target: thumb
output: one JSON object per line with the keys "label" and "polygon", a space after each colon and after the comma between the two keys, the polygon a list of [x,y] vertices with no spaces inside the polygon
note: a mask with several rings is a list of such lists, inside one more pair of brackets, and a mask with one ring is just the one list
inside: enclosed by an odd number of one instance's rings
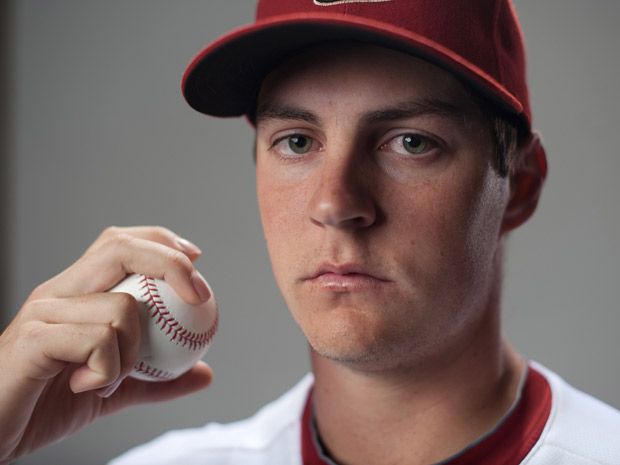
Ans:
{"label": "thumb", "polygon": [[104,414],[115,412],[125,407],[147,403],[171,400],[179,397],[194,393],[209,386],[213,378],[213,373],[210,367],[206,363],[199,361],[193,368],[181,376],[173,380],[162,382],[155,382],[143,381],[128,377],[122,382],[116,392],[108,398],[103,400],[103,406]]}

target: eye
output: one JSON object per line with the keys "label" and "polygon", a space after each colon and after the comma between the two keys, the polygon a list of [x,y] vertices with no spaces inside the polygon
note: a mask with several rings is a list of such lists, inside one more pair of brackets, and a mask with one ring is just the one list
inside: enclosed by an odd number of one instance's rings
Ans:
{"label": "eye", "polygon": [[285,136],[276,140],[273,146],[281,155],[292,157],[299,155],[303,155],[311,151],[314,147],[316,143],[313,138],[310,137],[303,134],[296,133]]}
{"label": "eye", "polygon": [[402,134],[391,139],[380,147],[381,150],[389,150],[404,155],[422,155],[434,149],[437,145],[433,140],[423,135],[415,133],[408,133],[406,134]]}
{"label": "eye", "polygon": [[419,135],[413,134],[409,134],[402,137],[402,142],[404,149],[413,154],[418,154],[423,153],[428,150],[430,145],[429,141],[425,138]]}
{"label": "eye", "polygon": [[312,140],[308,137],[298,134],[296,134],[288,137],[288,147],[294,152],[298,154],[303,154],[308,152],[312,146]]}

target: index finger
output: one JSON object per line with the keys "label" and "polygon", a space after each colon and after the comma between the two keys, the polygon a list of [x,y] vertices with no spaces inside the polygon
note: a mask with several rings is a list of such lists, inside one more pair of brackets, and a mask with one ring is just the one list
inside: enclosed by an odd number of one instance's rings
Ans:
{"label": "index finger", "polygon": [[196,305],[209,299],[210,293],[205,280],[184,253],[160,243],[122,233],[110,237],[97,246],[90,249],[75,263],[35,291],[37,296],[61,298],[107,291],[129,274],[136,273],[161,279],[169,283],[181,298],[189,304]]}
{"label": "index finger", "polygon": [[96,249],[100,244],[110,237],[121,234],[126,234],[131,236],[148,240],[162,244],[185,253],[192,262],[196,260],[203,252],[198,246],[167,228],[162,226],[140,226],[120,227],[112,226],[105,229],[98,238],[87,251],[86,254],[92,249]]}

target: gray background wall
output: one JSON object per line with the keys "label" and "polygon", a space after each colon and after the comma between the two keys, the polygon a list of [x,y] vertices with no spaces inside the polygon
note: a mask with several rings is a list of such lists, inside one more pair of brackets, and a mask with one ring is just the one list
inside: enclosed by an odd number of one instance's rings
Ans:
{"label": "gray background wall", "polygon": [[[252,132],[243,120],[214,120],[192,112],[179,96],[179,80],[185,65],[203,44],[253,17],[252,0],[154,1],[13,0],[10,4],[10,98],[3,108],[10,116],[9,212],[4,228],[8,235],[9,260],[4,265],[10,272],[8,300],[3,303],[3,318],[10,319],[33,287],[73,262],[106,225],[164,224],[199,244],[206,251],[199,265],[217,293],[222,312],[222,328],[207,358],[216,373],[215,384],[206,392],[166,404],[138,408],[101,420],[74,437],[21,460],[19,464],[82,463],[98,464],[168,429],[243,418],[297,380],[308,368],[305,346],[273,283],[257,214],[251,156]],[[537,216],[511,238],[504,303],[506,332],[523,353],[554,368],[574,384],[620,408],[620,314],[618,310],[620,263],[620,186],[615,180],[620,173],[618,110],[620,103],[619,37],[620,3],[612,0],[516,0],[529,47],[531,89],[536,126],[542,130],[550,158],[550,176]]]}
{"label": "gray background wall", "polygon": [[[9,141],[9,132],[8,125],[10,109],[6,103],[9,96],[8,79],[10,44],[10,17],[9,2],[0,0],[0,102],[4,102],[0,109],[0,220],[3,224],[8,215],[9,193],[9,151],[8,147]],[[8,281],[7,257],[8,247],[8,232],[6,227],[0,227],[0,302],[7,302]],[[4,327],[5,321],[8,317],[8,312],[0,311],[0,327]]]}

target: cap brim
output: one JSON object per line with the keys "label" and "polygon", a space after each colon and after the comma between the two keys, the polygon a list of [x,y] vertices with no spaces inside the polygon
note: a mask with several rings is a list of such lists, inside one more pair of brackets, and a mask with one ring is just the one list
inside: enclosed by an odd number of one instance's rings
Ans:
{"label": "cap brim", "polygon": [[498,105],[506,112],[523,117],[523,108],[519,101],[492,77],[468,61],[437,43],[406,30],[368,19],[338,15],[314,13],[279,16],[238,29],[217,40],[198,54],[189,65],[184,74],[182,82],[182,92],[189,105],[197,111],[214,116],[227,117],[251,114],[260,84],[265,76],[276,66],[296,51],[322,42],[338,40],[352,40],[374,44],[405,52],[429,61],[455,74]]}

